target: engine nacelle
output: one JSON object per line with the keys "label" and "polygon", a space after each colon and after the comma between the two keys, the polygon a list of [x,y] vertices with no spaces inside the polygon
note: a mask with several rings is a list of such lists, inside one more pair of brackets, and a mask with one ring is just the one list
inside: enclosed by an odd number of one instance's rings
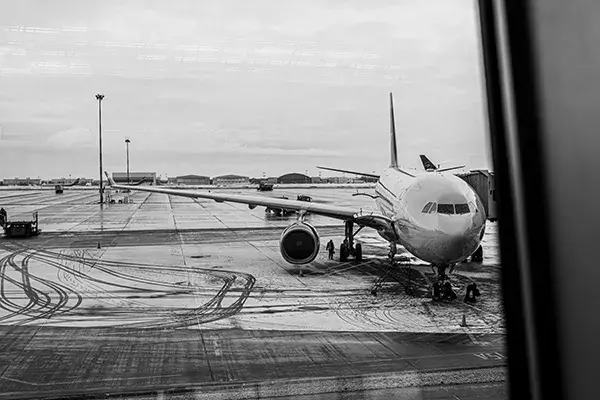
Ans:
{"label": "engine nacelle", "polygon": [[315,228],[311,225],[304,222],[296,222],[287,227],[282,233],[280,241],[280,250],[283,257],[286,261],[292,264],[305,264],[314,260],[318,254],[320,247],[320,243],[318,234]]}

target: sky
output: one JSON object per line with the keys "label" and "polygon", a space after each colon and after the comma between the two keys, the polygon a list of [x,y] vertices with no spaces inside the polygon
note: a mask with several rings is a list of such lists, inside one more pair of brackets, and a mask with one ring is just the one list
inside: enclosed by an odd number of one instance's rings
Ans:
{"label": "sky", "polygon": [[319,165],[377,173],[389,165],[389,92],[394,98],[399,161],[406,168],[421,168],[418,154],[426,153],[433,162],[448,166],[465,164],[470,169],[491,169],[477,18],[474,0],[380,0],[376,1],[324,0],[268,0],[88,1],[0,1],[0,129],[0,177],[99,177],[98,103],[95,94],[105,94],[102,106],[103,169],[117,173],[126,169],[126,136],[130,139],[130,170],[171,176],[193,174],[213,176],[232,173],[250,176],[276,176],[293,171],[317,176]]}

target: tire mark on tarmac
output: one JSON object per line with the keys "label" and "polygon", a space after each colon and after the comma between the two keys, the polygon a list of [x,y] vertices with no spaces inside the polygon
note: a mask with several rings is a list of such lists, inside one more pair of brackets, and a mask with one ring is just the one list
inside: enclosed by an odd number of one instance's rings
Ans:
{"label": "tire mark on tarmac", "polygon": [[[10,253],[0,260],[0,307],[10,313],[0,317],[0,321],[5,321],[16,325],[29,323],[70,313],[70,317],[82,316],[73,312],[83,301],[80,291],[89,291],[109,296],[115,296],[108,289],[117,287],[137,293],[144,292],[154,293],[170,290],[169,294],[196,293],[197,289],[207,290],[201,287],[186,287],[164,279],[168,273],[176,278],[190,271],[190,267],[149,266],[145,264],[102,260],[80,254],[73,255],[53,252],[45,250],[30,250],[13,242],[13,246],[4,246]],[[197,307],[154,307],[141,301],[128,302],[140,307],[121,307],[116,316],[118,325],[129,327],[175,329],[215,321],[233,316],[242,309],[255,284],[255,278],[249,274],[230,271],[217,271],[199,268],[192,268],[192,272],[201,278],[210,279],[221,283],[220,289],[212,291],[210,300]],[[32,274],[29,270],[29,263],[32,259],[56,269],[61,283],[52,282]],[[19,288],[28,300],[26,304],[17,304],[5,290],[6,283]],[[10,277],[7,272],[8,266],[21,273],[22,281]],[[15,257],[23,257],[20,266],[15,262]],[[42,285],[41,289],[33,286],[31,281]],[[106,278],[91,275],[92,268],[96,275],[103,274]],[[151,271],[157,275],[156,279],[149,278]],[[234,300],[229,304],[224,304],[224,300]]]}
{"label": "tire mark on tarmac", "polygon": [[[15,258],[26,251],[18,251],[3,257],[0,261],[0,307],[11,313],[0,318],[0,322],[14,317],[25,316],[30,318],[18,319],[12,324],[20,325],[40,319],[48,319],[53,316],[67,313],[80,305],[83,299],[77,293],[69,294],[69,288],[54,282],[29,274],[29,262],[34,256],[34,252],[24,255],[20,266],[15,262]],[[13,302],[6,292],[6,282],[22,291],[28,301],[24,306]],[[7,269],[8,265],[17,272],[21,272],[21,281],[9,277]],[[42,289],[32,286],[32,281],[42,284]],[[75,298],[75,303],[68,307],[69,300]]]}

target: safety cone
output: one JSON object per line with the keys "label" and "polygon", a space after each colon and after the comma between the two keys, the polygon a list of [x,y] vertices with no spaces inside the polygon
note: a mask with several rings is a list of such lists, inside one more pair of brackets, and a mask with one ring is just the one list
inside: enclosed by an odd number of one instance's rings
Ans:
{"label": "safety cone", "polygon": [[462,321],[460,325],[462,327],[466,327],[467,325],[466,320],[466,316],[467,315],[463,314],[462,319]]}

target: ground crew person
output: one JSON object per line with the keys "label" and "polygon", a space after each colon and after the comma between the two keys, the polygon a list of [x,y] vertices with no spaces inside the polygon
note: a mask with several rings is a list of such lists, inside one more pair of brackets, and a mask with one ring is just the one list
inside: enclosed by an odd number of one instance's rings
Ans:
{"label": "ground crew person", "polygon": [[475,281],[467,286],[465,295],[464,302],[469,303],[475,303],[476,301],[476,297],[480,296],[480,292],[477,288]]}
{"label": "ground crew person", "polygon": [[474,262],[479,262],[483,261],[483,249],[481,245],[480,245],[473,255],[471,257],[471,261]]}
{"label": "ground crew person", "polygon": [[7,220],[7,214],[4,208],[0,208],[0,223],[1,227],[2,225],[3,227]]}
{"label": "ground crew person", "polygon": [[335,246],[333,240],[330,239],[326,246],[326,251],[327,249],[329,253],[328,258],[329,260],[333,260],[333,256],[335,252]]}

